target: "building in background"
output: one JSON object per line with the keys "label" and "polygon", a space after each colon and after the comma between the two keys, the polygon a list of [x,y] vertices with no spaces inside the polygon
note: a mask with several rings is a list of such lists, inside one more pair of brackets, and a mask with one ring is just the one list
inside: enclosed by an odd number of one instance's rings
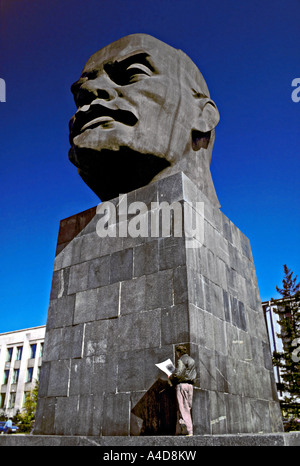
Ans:
{"label": "building in background", "polygon": [[34,387],[39,378],[39,374],[42,361],[43,346],[45,335],[45,326],[39,326],[0,334],[0,384],[1,389],[0,396],[0,412],[4,412],[6,416],[14,416],[18,410],[22,410],[26,396]]}
{"label": "building in background", "polygon": [[[279,322],[279,316],[274,311],[283,306],[283,299],[276,299],[274,300],[262,302],[262,306],[266,323],[270,344],[271,353],[273,356],[273,352],[284,352],[283,341],[279,336],[282,332],[281,326]],[[280,374],[280,368],[276,366],[273,366],[275,379],[277,385],[277,389],[279,398],[283,397],[284,394],[282,390],[282,380]]]}

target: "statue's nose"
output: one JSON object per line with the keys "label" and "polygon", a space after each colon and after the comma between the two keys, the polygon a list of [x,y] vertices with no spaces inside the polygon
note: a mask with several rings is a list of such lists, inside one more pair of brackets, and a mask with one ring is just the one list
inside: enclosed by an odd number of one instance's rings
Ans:
{"label": "statue's nose", "polygon": [[81,85],[77,91],[75,97],[76,103],[78,107],[89,104],[96,99],[101,99],[106,101],[110,101],[114,99],[118,96],[118,92],[114,87],[113,83],[110,83],[109,79],[107,79],[103,78],[97,78],[92,80],[88,80]]}

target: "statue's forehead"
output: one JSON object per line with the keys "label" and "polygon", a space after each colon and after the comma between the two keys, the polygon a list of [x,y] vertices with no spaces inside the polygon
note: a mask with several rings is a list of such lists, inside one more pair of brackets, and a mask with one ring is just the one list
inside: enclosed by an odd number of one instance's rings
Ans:
{"label": "statue's forehead", "polygon": [[133,55],[141,53],[147,54],[152,62],[160,71],[174,73],[178,66],[178,54],[177,50],[161,41],[145,34],[136,34],[124,37],[106,46],[93,54],[87,62],[84,68],[85,71],[101,68],[102,65],[110,61],[118,61]]}
{"label": "statue's forehead", "polygon": [[185,82],[190,87],[195,88],[198,92],[202,92],[209,97],[209,92],[202,74],[192,60],[183,52],[147,34],[133,34],[124,37],[106,46],[93,54],[87,62],[84,68],[84,72],[101,69],[105,63],[112,61],[119,61],[133,55],[143,53],[147,54],[154,68],[160,73]]}

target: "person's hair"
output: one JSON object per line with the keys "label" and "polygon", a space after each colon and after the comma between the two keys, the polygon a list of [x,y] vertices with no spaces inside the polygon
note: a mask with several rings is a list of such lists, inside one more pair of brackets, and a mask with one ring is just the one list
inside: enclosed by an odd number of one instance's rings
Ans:
{"label": "person's hair", "polygon": [[188,352],[186,346],[182,345],[179,345],[175,347],[176,352],[177,352],[181,355],[189,353]]}

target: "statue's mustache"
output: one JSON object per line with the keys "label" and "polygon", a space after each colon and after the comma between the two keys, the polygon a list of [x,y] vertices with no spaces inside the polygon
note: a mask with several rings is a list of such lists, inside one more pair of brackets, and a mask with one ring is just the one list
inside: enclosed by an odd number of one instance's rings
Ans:
{"label": "statue's mustache", "polygon": [[92,104],[81,107],[71,119],[69,123],[70,139],[72,139],[83,131],[88,128],[92,128],[99,125],[109,121],[116,121],[128,126],[133,126],[137,123],[138,119],[133,112],[117,108],[112,108],[103,105],[99,103]]}

